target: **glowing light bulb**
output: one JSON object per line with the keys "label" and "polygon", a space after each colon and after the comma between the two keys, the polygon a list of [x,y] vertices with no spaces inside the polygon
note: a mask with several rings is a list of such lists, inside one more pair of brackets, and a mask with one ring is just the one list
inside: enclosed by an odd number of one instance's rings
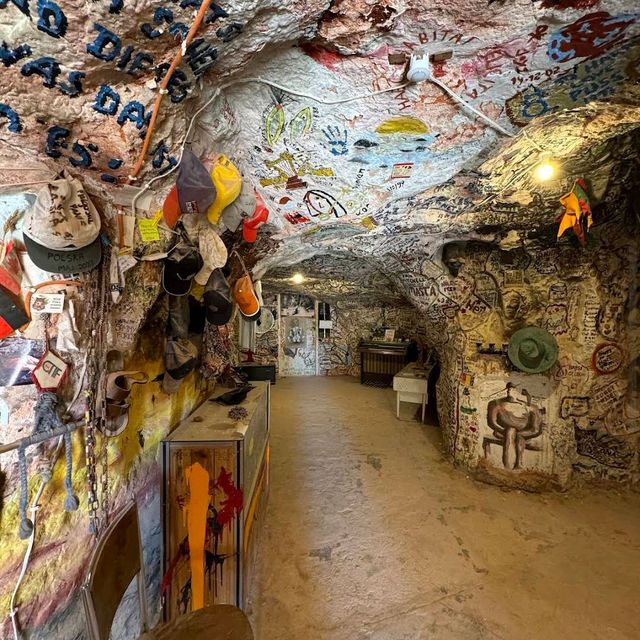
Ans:
{"label": "glowing light bulb", "polygon": [[544,160],[537,165],[534,171],[534,175],[537,180],[542,182],[550,180],[554,176],[555,172],[555,168],[553,164],[548,160]]}
{"label": "glowing light bulb", "polygon": [[305,278],[303,274],[299,273],[296,273],[292,276],[291,281],[295,284],[302,284],[305,280]]}

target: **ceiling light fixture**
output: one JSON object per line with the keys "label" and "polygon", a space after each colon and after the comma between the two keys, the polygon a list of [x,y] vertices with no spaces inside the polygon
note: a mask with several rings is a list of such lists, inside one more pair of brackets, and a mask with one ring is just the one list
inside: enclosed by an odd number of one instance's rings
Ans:
{"label": "ceiling light fixture", "polygon": [[295,284],[301,284],[305,282],[305,278],[303,274],[299,273],[296,273],[292,276],[291,281]]}

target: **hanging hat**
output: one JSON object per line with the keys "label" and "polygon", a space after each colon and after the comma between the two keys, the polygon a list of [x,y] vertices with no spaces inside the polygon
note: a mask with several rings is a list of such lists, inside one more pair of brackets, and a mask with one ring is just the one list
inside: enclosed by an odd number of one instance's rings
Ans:
{"label": "hanging hat", "polygon": [[204,263],[203,267],[195,277],[195,281],[199,284],[206,285],[211,273],[216,269],[224,267],[227,261],[228,255],[226,246],[220,237],[207,221],[202,221],[198,233],[198,243],[199,251]]}
{"label": "hanging hat", "polygon": [[229,285],[220,269],[215,269],[211,274],[207,282],[203,298],[206,311],[207,320],[214,325],[220,326],[228,323],[231,317],[233,309],[233,304]]}
{"label": "hanging hat", "polygon": [[164,261],[162,277],[162,286],[169,295],[180,296],[188,294],[191,289],[193,280],[203,266],[203,260],[194,245],[185,233],[182,233],[177,243]]}
{"label": "hanging hat", "polygon": [[98,213],[79,180],[67,177],[64,173],[62,178],[51,181],[39,192],[34,206],[25,213],[23,228],[23,238],[28,255],[36,266],[48,272],[68,275],[90,271],[98,265],[102,256],[100,238],[101,221]]}
{"label": "hanging hat", "polygon": [[236,281],[233,290],[234,298],[239,307],[240,311],[245,318],[250,321],[257,320],[259,316],[260,307],[251,279],[248,275],[244,275]]}
{"label": "hanging hat", "polygon": [[558,357],[558,346],[554,337],[543,329],[536,327],[526,327],[515,332],[511,338],[508,349],[508,355],[510,360],[517,369],[527,373],[540,373],[548,370],[554,365]]}
{"label": "hanging hat", "polygon": [[243,238],[246,242],[253,243],[257,237],[257,229],[267,221],[269,215],[269,211],[260,195],[256,193],[257,202],[257,206],[253,215],[250,219],[243,219]]}
{"label": "hanging hat", "polygon": [[251,184],[248,180],[243,180],[240,194],[237,199],[226,207],[222,213],[221,220],[225,227],[231,232],[235,232],[242,223],[243,219],[252,217],[256,210],[257,203],[256,194]]}
{"label": "hanging hat", "polygon": [[166,343],[164,360],[166,369],[163,380],[162,387],[163,391],[168,394],[176,393],[183,380],[196,367],[198,358],[198,349],[195,343],[189,338],[169,338]]}
{"label": "hanging hat", "polygon": [[174,229],[181,217],[180,207],[178,198],[177,187],[174,183],[174,185],[167,195],[163,204],[163,215],[165,222],[169,228]]}
{"label": "hanging hat", "polygon": [[185,149],[180,166],[176,183],[179,204],[181,214],[205,214],[216,198],[216,189],[209,173],[197,156],[190,149]]}
{"label": "hanging hat", "polygon": [[241,192],[242,182],[241,174],[235,165],[224,155],[220,155],[215,161],[211,171],[211,178],[215,186],[216,192],[215,200],[209,209],[207,213],[209,221],[213,224],[217,223],[224,209],[233,202],[234,202]]}

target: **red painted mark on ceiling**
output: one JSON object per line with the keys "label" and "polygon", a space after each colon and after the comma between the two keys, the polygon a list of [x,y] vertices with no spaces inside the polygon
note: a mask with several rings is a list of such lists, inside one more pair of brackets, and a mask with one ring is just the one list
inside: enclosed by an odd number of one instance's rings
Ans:
{"label": "red painted mark on ceiling", "polygon": [[552,34],[548,44],[547,52],[549,57],[556,62],[564,62],[577,58],[587,58],[596,56],[619,43],[625,38],[627,29],[635,22],[635,17],[630,15],[612,16],[607,12],[596,12],[584,16],[575,22]]}
{"label": "red painted mark on ceiling", "polygon": [[305,53],[317,62],[331,71],[336,71],[343,57],[342,55],[336,52],[333,52],[315,45],[303,44],[301,47]]}

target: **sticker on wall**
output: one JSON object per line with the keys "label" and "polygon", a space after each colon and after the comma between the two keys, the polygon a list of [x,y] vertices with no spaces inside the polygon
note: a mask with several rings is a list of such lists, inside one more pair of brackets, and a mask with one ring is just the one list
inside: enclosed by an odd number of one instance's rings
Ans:
{"label": "sticker on wall", "polygon": [[64,293],[36,293],[31,298],[30,305],[31,313],[35,315],[42,314],[58,314],[63,313],[65,296]]}
{"label": "sticker on wall", "polygon": [[624,354],[620,346],[614,343],[604,343],[597,346],[592,355],[592,366],[595,371],[600,374],[611,374],[619,370],[624,360]]}
{"label": "sticker on wall", "polygon": [[41,391],[51,391],[55,392],[65,380],[70,366],[57,356],[52,351],[47,351],[38,363],[32,373],[33,380],[37,387]]}

